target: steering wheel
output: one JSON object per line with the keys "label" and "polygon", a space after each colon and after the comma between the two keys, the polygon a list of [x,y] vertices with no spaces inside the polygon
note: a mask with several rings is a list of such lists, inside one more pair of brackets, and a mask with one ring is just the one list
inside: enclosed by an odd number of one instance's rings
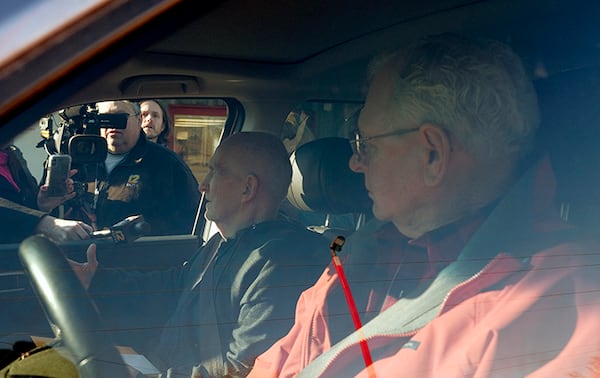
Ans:
{"label": "steering wheel", "polygon": [[110,335],[103,326],[101,318],[91,298],[78,279],[68,262],[63,252],[51,241],[43,236],[36,235],[25,239],[19,246],[19,257],[36,293],[46,312],[49,322],[60,330],[59,336],[62,340],[74,359],[74,363],[81,377],[128,377],[132,375],[115,347]]}

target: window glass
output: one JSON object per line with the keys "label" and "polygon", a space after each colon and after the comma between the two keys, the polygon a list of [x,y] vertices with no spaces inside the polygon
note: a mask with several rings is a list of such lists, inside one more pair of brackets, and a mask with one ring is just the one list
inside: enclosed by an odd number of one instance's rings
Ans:
{"label": "window glass", "polygon": [[340,137],[347,138],[352,130],[356,126],[358,111],[362,108],[362,103],[326,102],[306,102],[299,105],[289,113],[281,129],[281,138],[288,151],[290,154],[300,146],[311,140],[328,137]]}
{"label": "window glass", "polygon": [[[228,113],[228,108],[225,102],[219,99],[163,99],[157,100],[166,113],[169,131],[167,137],[167,147],[177,153],[188,165],[200,183],[207,171],[208,161],[213,154],[222,136]],[[51,115],[53,119],[52,130],[48,130],[48,117],[43,118],[16,137],[13,142],[22,151],[32,173],[37,180],[41,180],[43,171],[43,162],[47,156],[39,139],[50,137],[56,139],[65,139],[81,131],[74,130],[69,134],[57,135],[60,124],[68,121],[58,115],[60,110]],[[77,109],[78,105],[70,108]]]}
{"label": "window glass", "polygon": [[189,165],[199,182],[203,179],[208,169],[208,162],[216,149],[222,136],[228,111],[225,103],[221,100],[199,100],[192,103],[188,100],[183,104],[181,100],[169,102],[168,110],[173,126],[173,131],[169,139],[169,147],[174,151]]}
{"label": "window glass", "polygon": [[[335,145],[340,148],[347,147],[347,150],[336,150],[329,160],[337,162],[330,164],[312,162],[307,164],[305,160],[306,155],[302,158],[295,153],[299,148],[308,143],[314,142],[319,145],[318,140],[333,137],[346,139],[357,126],[358,113],[362,107],[362,103],[350,102],[306,102],[297,106],[289,113],[282,126],[280,136],[291,158],[293,170],[292,182],[287,198],[282,207],[283,213],[316,231],[327,235],[331,232],[353,230],[363,224],[368,215],[361,211],[356,213],[340,211],[339,202],[348,202],[339,198],[347,198],[351,196],[336,196],[335,193],[354,192],[354,189],[347,187],[342,183],[335,184],[327,176],[334,165],[337,171],[343,175],[352,175],[347,164],[351,152],[349,144],[343,142]],[[358,186],[362,186],[362,177],[353,180]],[[338,198],[334,206],[331,200],[332,195]],[[315,210],[317,208],[329,208],[330,211]]]}

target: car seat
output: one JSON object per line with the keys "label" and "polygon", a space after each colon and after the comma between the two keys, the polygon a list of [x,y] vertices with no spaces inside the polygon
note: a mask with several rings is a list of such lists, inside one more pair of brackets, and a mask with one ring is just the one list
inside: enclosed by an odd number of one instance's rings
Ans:
{"label": "car seat", "polygon": [[347,138],[330,137],[313,140],[300,146],[289,158],[292,165],[292,180],[287,197],[288,202],[292,205],[295,211],[295,218],[312,230],[320,233],[332,240],[338,235],[347,236],[361,226],[371,215],[371,201],[365,188],[363,175],[351,171],[348,164],[352,151]]}
{"label": "car seat", "polygon": [[600,139],[600,68],[586,68],[555,74],[546,79],[540,79],[536,81],[542,118],[538,141],[549,153],[557,181],[557,191],[556,200],[563,220],[578,226],[584,230],[596,233],[600,226],[600,150],[598,146]]}

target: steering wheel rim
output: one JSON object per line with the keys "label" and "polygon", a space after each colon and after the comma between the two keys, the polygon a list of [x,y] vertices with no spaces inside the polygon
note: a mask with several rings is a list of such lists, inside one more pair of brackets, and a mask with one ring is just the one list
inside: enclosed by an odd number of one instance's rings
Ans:
{"label": "steering wheel rim", "polygon": [[19,246],[19,258],[44,309],[49,322],[60,330],[60,336],[65,346],[74,358],[74,363],[81,377],[126,377],[130,375],[127,367],[117,350],[110,334],[104,326],[99,313],[92,299],[80,282],[69,264],[65,255],[58,246],[44,236],[37,235],[26,238]]}

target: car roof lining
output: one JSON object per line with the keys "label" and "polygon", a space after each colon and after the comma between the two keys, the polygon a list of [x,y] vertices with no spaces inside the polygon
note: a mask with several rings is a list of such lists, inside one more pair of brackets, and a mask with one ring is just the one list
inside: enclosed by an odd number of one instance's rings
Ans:
{"label": "car roof lining", "polygon": [[[433,12],[390,25],[371,26],[372,30],[353,34],[352,38],[327,45],[314,36],[290,37],[285,47],[279,46],[277,40],[251,35],[243,35],[240,31],[216,28],[224,33],[222,37],[211,32],[210,37],[203,31],[218,22],[235,24],[236,12],[229,21],[225,10],[238,2],[229,1],[185,27],[141,52],[98,82],[93,82],[76,95],[88,99],[125,96],[125,92],[115,93],[113,88],[127,88],[126,82],[133,80],[125,73],[133,71],[151,81],[153,75],[158,75],[156,81],[161,81],[160,75],[173,74],[196,77],[201,86],[201,96],[260,96],[261,92],[270,95],[276,90],[279,96],[296,97],[298,101],[320,98],[337,98],[343,93],[347,100],[358,100],[364,96],[363,83],[344,78],[364,76],[367,61],[384,47],[395,48],[421,35],[460,28],[456,31],[484,35],[480,30],[496,30],[487,36],[507,42],[513,46],[532,69],[542,59],[549,74],[570,69],[578,65],[574,57],[595,50],[598,42],[592,38],[580,45],[569,44],[568,32],[577,24],[595,24],[580,19],[593,16],[585,14],[567,15],[552,2],[529,1],[516,4],[492,0],[488,1],[438,2],[455,6],[444,13]],[[166,97],[191,94],[184,91],[174,92],[172,86],[158,86],[154,95]],[[259,19],[271,26],[278,15],[282,16],[279,8]],[[557,30],[565,33],[565,37],[560,38],[562,54],[557,54],[554,44]],[[253,55],[230,44],[231,39],[253,49]],[[193,48],[184,51],[174,38],[180,38]],[[310,50],[306,47],[290,53],[285,52],[298,44],[313,46]],[[281,35],[288,35],[292,26],[281,26]],[[259,7],[252,1],[241,2],[247,7]],[[293,5],[289,10],[292,14],[299,5]],[[564,54],[566,48],[574,54]],[[208,37],[213,43],[205,43]],[[590,31],[589,36],[598,35]],[[278,80],[277,86],[271,83]]]}
{"label": "car roof lining", "polygon": [[[580,0],[574,0],[571,10],[564,11],[558,1],[531,0],[515,3],[501,0],[459,1],[434,0],[424,7],[423,0],[393,5],[392,11],[403,16],[387,22],[383,14],[367,12],[359,14],[342,1],[322,2],[305,10],[301,1],[271,2],[267,14],[255,14],[266,5],[260,0],[229,0],[211,2],[190,21],[190,1],[176,7],[163,22],[165,36],[148,26],[127,40],[143,48],[149,40],[158,39],[130,57],[131,51],[118,51],[119,44],[103,52],[104,57],[117,51],[117,57],[107,61],[90,62],[90,67],[79,70],[41,100],[55,109],[79,103],[111,98],[126,98],[133,92],[158,98],[202,96],[213,97],[236,97],[241,100],[277,97],[291,103],[317,99],[360,101],[364,96],[364,74],[366,65],[372,56],[383,48],[393,48],[425,34],[451,30],[489,36],[510,43],[532,70],[542,60],[548,75],[579,67],[582,55],[596,54],[592,64],[599,64],[597,35],[599,26],[595,12],[582,12],[576,5]],[[325,40],[327,22],[314,26],[281,21],[302,17],[293,17],[308,12],[336,16],[347,30],[337,41]],[[247,22],[263,22],[265,30],[280,26],[278,36],[245,34],[237,29],[227,29],[242,16],[242,10],[252,8],[246,15]],[[589,25],[589,40],[573,42],[574,38],[569,38],[579,25]],[[187,14],[185,21],[192,23],[168,36],[169,32]],[[182,50],[181,46],[172,42],[175,37],[189,42],[191,50]],[[199,33],[218,23],[223,34]],[[181,83],[164,79],[166,75],[188,77]],[[426,13],[418,10],[432,5],[437,10]],[[239,50],[237,44],[249,45],[251,50]],[[150,34],[144,42],[135,39],[146,33]],[[286,35],[284,48],[276,41]],[[368,7],[389,9],[372,2]],[[316,33],[300,32],[307,26]],[[239,12],[231,13],[234,7],[240,7]],[[114,61],[123,58],[122,64]],[[28,123],[20,119],[17,123]]]}

